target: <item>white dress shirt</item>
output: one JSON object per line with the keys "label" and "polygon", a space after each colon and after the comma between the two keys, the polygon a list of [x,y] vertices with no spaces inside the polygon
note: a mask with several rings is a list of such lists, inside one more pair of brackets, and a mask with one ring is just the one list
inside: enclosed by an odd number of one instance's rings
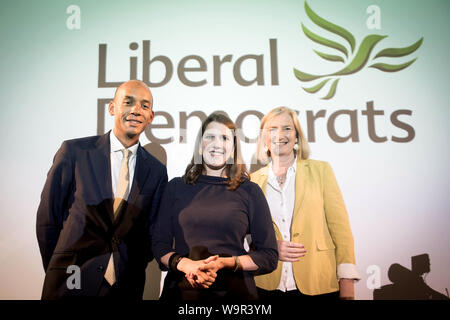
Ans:
{"label": "white dress shirt", "polygon": [[[291,225],[293,214],[295,198],[295,191],[296,159],[293,163],[287,170],[285,183],[280,187],[275,175],[273,171],[272,162],[270,162],[269,168],[267,189],[266,190],[266,197],[270,210],[273,219],[280,231],[284,241],[290,241],[291,237]],[[297,289],[293,273],[291,262],[282,262],[282,274],[280,283],[277,289],[283,291],[283,292]]]}
{"label": "white dress shirt", "polygon": [[[112,190],[115,198],[116,194],[117,185],[121,164],[123,158],[123,154],[122,150],[125,148],[119,140],[111,130],[110,137],[110,156],[111,166]],[[130,194],[131,187],[133,182],[134,175],[136,162],[136,158],[137,150],[139,143],[137,143],[127,149],[132,152],[128,160],[129,172],[129,187],[128,194]]]}

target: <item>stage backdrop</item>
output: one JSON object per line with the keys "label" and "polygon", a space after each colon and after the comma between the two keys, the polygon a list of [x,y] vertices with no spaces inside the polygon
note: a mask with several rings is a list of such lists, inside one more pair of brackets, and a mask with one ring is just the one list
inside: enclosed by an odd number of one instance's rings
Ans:
{"label": "stage backdrop", "polygon": [[[275,106],[286,106],[297,110],[312,150],[312,158],[330,161],[344,195],[354,235],[357,266],[363,279],[356,284],[356,299],[402,297],[412,290],[433,290],[445,294],[450,285],[449,216],[449,91],[448,78],[450,45],[448,39],[450,5],[448,1],[303,0],[287,1],[151,1],[7,0],[0,3],[1,47],[0,60],[2,157],[0,236],[0,299],[39,299],[44,276],[35,233],[35,219],[41,191],[54,155],[63,140],[105,133],[113,126],[106,107],[118,84],[129,79],[142,79],[152,88],[156,119],[141,138],[141,143],[167,163],[169,178],[181,176],[192,155],[194,139],[202,118],[216,110],[225,111],[242,129],[243,153],[249,168],[255,151],[260,117]],[[161,276],[153,262],[149,267],[145,298],[158,298]],[[424,277],[426,285],[411,288],[401,280]]]}

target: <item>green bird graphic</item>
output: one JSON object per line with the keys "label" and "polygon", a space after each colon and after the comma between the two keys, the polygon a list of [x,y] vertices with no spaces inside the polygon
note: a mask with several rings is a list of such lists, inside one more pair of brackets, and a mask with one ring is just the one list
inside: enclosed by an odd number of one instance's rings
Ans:
{"label": "green bird graphic", "polygon": [[[331,80],[333,80],[328,92],[322,99],[327,100],[332,98],[336,95],[337,86],[341,77],[356,73],[364,68],[368,63],[369,57],[376,45],[387,36],[383,35],[373,34],[366,36],[362,41],[356,53],[353,56],[356,46],[355,37],[347,30],[322,18],[313,11],[305,0],[305,11],[308,17],[318,26],[341,37],[346,41],[346,45],[327,39],[312,32],[302,23],[302,29],[305,35],[311,40],[319,44],[339,51],[341,55],[335,55],[313,50],[318,56],[326,60],[335,62],[346,63],[345,67],[336,72],[323,75],[316,75],[307,73],[294,68],[294,74],[296,78],[302,82],[309,82],[321,79],[321,81],[311,87],[301,87],[308,93],[313,94],[318,92]],[[399,48],[389,48],[382,50],[375,55],[371,63],[368,67],[377,69],[386,72],[397,72],[406,68],[416,61],[416,58],[401,64],[390,64],[379,62],[373,63],[376,59],[384,57],[395,58],[406,56],[414,52],[422,45],[423,37],[415,43],[407,47]],[[345,46],[348,45],[350,50]]]}

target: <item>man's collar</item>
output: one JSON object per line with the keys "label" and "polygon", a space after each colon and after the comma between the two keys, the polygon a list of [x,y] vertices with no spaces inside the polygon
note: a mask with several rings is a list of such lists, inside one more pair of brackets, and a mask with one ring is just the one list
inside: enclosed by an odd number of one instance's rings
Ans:
{"label": "man's collar", "polygon": [[132,146],[127,148],[125,148],[118,138],[115,135],[112,129],[110,135],[110,140],[111,152],[122,151],[120,150],[126,149],[130,150],[132,153],[132,155],[135,155],[137,153],[137,149],[139,145],[139,142],[138,142]]}

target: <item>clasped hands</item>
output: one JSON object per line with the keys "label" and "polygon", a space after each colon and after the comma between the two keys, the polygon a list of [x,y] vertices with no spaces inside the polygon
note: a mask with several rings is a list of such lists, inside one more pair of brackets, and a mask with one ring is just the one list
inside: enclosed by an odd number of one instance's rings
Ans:
{"label": "clasped hands", "polygon": [[214,255],[216,256],[211,256],[206,259],[200,260],[195,261],[188,258],[182,258],[178,264],[177,267],[178,270],[184,273],[187,280],[193,288],[209,288],[214,282],[217,276],[217,271],[224,267],[218,255]]}

